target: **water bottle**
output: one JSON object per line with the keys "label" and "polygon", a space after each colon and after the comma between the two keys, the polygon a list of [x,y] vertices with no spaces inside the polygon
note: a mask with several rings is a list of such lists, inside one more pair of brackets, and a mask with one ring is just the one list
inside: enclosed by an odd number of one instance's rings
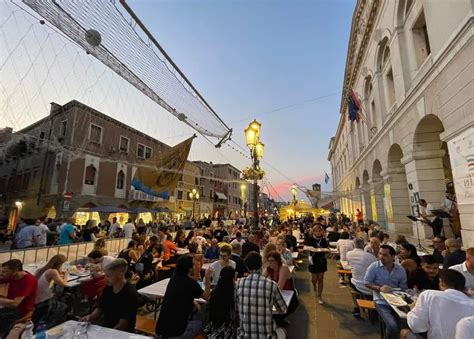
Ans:
{"label": "water bottle", "polygon": [[31,319],[28,319],[26,323],[26,326],[21,336],[21,339],[33,339],[34,337],[33,331],[34,325]]}
{"label": "water bottle", "polygon": [[46,331],[47,329],[46,325],[44,321],[40,321],[37,327],[36,332],[36,339],[46,339],[47,337]]}

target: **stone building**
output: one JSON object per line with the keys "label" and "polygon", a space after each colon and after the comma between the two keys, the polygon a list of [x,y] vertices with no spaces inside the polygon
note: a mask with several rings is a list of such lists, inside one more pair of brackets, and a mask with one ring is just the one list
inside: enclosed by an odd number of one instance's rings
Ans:
{"label": "stone building", "polygon": [[[18,212],[17,202],[21,204],[21,217],[32,218],[48,215],[52,217],[58,217],[68,215],[80,208],[107,205],[118,207],[153,207],[163,199],[148,195],[131,187],[131,181],[138,164],[169,146],[77,101],[73,100],[64,105],[52,103],[50,115],[15,133],[10,134],[8,153],[3,146],[4,153],[0,157],[0,191],[2,195],[2,208],[11,215]],[[2,139],[2,143],[6,146],[6,141]]]}
{"label": "stone building", "polygon": [[[432,234],[430,227],[420,223],[413,223],[405,216],[417,213],[417,200],[423,199],[440,209],[446,190],[456,194],[460,218],[462,238],[466,246],[474,246],[474,99],[474,78],[473,2],[469,0],[444,1],[404,0],[385,1],[377,0],[358,0],[354,11],[347,56],[340,111],[341,115],[336,134],[330,141],[328,159],[332,166],[333,189],[340,197],[336,204],[345,214],[354,215],[356,208],[361,208],[367,219],[373,219],[389,230],[398,233],[415,234],[417,227],[422,238]],[[349,122],[347,95],[351,89],[361,102],[361,118],[359,122]],[[448,236],[453,233],[447,225],[444,229]]]}

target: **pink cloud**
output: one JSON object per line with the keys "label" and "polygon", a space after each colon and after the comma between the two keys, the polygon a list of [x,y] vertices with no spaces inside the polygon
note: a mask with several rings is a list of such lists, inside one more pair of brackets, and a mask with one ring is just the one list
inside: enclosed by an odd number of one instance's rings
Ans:
{"label": "pink cloud", "polygon": [[[290,200],[291,198],[291,193],[290,189],[294,182],[286,181],[282,181],[274,184],[272,183],[274,190],[271,190],[272,195],[275,195],[275,190],[283,199]],[[307,187],[307,188],[311,189],[312,184],[317,183],[323,184],[324,180],[324,174],[319,175],[305,176],[296,178],[296,184]],[[298,195],[298,199],[306,198],[303,193],[299,190]]]}

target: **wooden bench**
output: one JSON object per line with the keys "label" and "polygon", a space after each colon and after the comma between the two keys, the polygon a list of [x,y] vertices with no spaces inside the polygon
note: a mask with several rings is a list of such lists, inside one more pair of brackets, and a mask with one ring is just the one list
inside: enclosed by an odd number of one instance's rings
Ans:
{"label": "wooden bench", "polygon": [[356,302],[358,306],[361,311],[361,315],[363,310],[366,310],[368,313],[369,318],[372,323],[373,323],[376,318],[376,310],[374,301],[370,300],[361,299],[357,299]]}
{"label": "wooden bench", "polygon": [[136,320],[135,331],[145,334],[150,335],[154,337],[156,335],[155,331],[156,325],[156,320],[143,316],[137,315]]}

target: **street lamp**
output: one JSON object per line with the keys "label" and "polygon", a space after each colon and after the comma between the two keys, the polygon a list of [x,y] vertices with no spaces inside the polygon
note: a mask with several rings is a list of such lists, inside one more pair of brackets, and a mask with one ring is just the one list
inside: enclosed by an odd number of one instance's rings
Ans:
{"label": "street lamp", "polygon": [[253,222],[253,228],[258,230],[258,224],[259,220],[257,203],[258,199],[258,177],[257,173],[260,171],[260,167],[259,162],[263,158],[264,150],[264,144],[260,140],[260,135],[261,125],[257,120],[253,120],[245,130],[246,142],[250,150],[252,160],[253,184],[254,188],[253,193],[254,197],[253,202],[254,217]]}
{"label": "street lamp", "polygon": [[195,204],[199,199],[199,192],[194,188],[189,194],[189,198],[191,199],[193,203],[192,208],[192,217],[194,220],[195,210]]}
{"label": "street lamp", "polygon": [[296,221],[296,212],[297,196],[297,192],[296,185],[293,184],[291,188],[291,191],[293,199],[294,218]]}

